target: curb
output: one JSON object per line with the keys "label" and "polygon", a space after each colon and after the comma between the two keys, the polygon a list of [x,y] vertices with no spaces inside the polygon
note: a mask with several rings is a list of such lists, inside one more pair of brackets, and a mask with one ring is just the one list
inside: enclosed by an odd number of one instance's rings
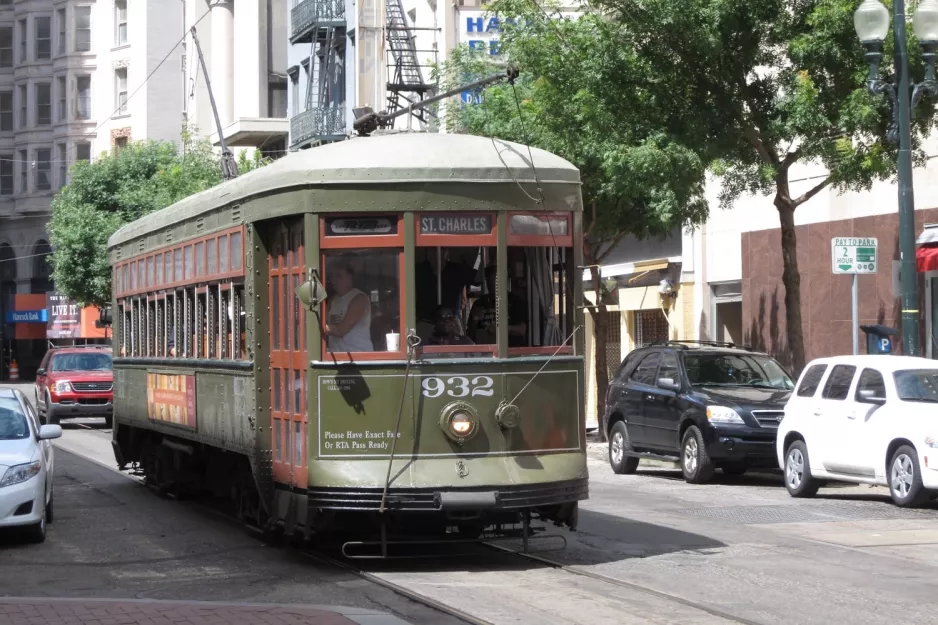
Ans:
{"label": "curb", "polygon": [[360,625],[411,625],[410,623],[390,614],[370,609],[339,606],[304,604],[259,603],[254,602],[242,603],[203,601],[137,599],[60,597],[10,597],[0,596],[0,604],[38,604],[61,603],[78,603],[86,605],[116,603],[142,605],[184,606],[199,608],[262,608],[288,610],[314,610],[338,614]]}

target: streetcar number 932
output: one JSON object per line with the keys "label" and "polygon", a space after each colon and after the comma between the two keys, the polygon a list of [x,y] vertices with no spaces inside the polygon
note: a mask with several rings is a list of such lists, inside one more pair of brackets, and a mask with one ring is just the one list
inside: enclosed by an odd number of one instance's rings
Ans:
{"label": "streetcar number 932", "polygon": [[484,396],[488,397],[493,395],[493,378],[486,376],[478,376],[470,378],[458,376],[445,379],[437,377],[425,377],[422,382],[423,396],[430,398],[440,397],[445,391],[450,397],[460,398],[470,396]]}

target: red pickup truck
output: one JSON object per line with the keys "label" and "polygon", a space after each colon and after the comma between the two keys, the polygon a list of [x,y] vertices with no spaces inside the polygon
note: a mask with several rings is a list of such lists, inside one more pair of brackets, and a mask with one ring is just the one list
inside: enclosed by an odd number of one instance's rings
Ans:
{"label": "red pickup truck", "polygon": [[96,417],[104,418],[107,427],[112,427],[113,403],[113,369],[111,348],[104,346],[55,347],[48,351],[37,371],[35,389],[38,411],[42,424],[58,424],[61,419]]}

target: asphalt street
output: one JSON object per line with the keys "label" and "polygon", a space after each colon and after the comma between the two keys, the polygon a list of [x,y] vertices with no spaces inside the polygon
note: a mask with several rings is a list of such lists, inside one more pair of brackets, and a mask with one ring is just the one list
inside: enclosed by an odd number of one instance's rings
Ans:
{"label": "asphalt street", "polygon": [[[901,510],[891,505],[885,488],[831,487],[812,500],[790,499],[777,473],[716,477],[712,484],[697,486],[684,483],[678,470],[663,462],[641,467],[638,475],[616,476],[609,468],[602,445],[590,445],[591,499],[581,505],[579,532],[552,530],[568,539],[566,550],[539,554],[570,569],[552,567],[483,549],[469,557],[375,564],[369,570],[377,576],[494,624],[622,623],[691,624],[742,623],[763,625],[796,622],[802,625],[908,623],[935,623],[938,610],[938,507],[934,502],[922,510]],[[293,603],[336,604],[390,611],[413,623],[446,623],[444,617],[354,576],[327,571],[290,549],[268,547],[197,507],[160,499],[115,471],[107,431],[68,425],[64,437],[58,440],[57,518],[46,544],[35,548],[0,542],[0,577],[7,595],[130,597]]]}

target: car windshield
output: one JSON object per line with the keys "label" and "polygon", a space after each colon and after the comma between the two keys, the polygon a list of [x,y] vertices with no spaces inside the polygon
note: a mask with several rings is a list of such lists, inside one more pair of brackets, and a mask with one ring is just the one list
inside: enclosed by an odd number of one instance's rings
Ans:
{"label": "car windshield", "polygon": [[26,416],[23,411],[19,401],[13,398],[0,398],[0,441],[5,440],[19,440],[28,438],[30,435],[30,431]]}
{"label": "car windshield", "polygon": [[913,402],[938,403],[938,369],[917,369],[913,370],[901,370],[893,373],[897,394],[900,400]]}
{"label": "car windshield", "polygon": [[71,371],[113,371],[112,359],[110,355],[106,353],[99,353],[91,352],[89,353],[67,353],[57,354],[53,356],[50,369],[54,372]]}
{"label": "car windshield", "polygon": [[741,354],[685,354],[685,365],[689,380],[694,386],[740,386],[789,390],[794,389],[794,383],[779,363],[770,357]]}

